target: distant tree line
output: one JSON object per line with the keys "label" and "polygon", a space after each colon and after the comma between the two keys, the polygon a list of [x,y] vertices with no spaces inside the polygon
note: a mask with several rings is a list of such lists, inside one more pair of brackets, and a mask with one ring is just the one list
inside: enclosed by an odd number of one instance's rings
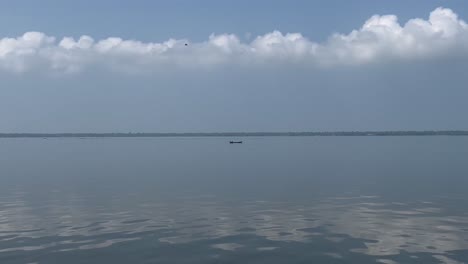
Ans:
{"label": "distant tree line", "polygon": [[271,136],[468,136],[468,131],[456,130],[451,131],[349,131],[327,132],[225,132],[203,133],[0,133],[0,138],[83,138],[130,137],[248,137]]}

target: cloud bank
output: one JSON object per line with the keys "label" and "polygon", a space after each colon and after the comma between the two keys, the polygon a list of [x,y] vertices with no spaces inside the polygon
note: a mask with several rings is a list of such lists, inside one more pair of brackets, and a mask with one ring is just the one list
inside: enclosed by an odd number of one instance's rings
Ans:
{"label": "cloud bank", "polygon": [[468,25],[450,9],[438,8],[431,12],[428,20],[418,18],[412,19],[401,25],[395,15],[373,16],[365,22],[362,27],[347,34],[333,34],[325,43],[318,43],[310,40],[299,33],[283,33],[276,31],[259,36],[249,43],[242,42],[238,36],[231,34],[212,35],[205,42],[193,43],[185,39],[170,39],[161,43],[143,42],[135,40],[126,40],[115,37],[97,40],[89,36],[82,36],[77,39],[66,37],[61,39],[38,32],[28,32],[16,38],[0,38],[0,71],[20,73],[35,71],[41,71],[65,73],[76,73],[92,67],[96,67],[114,71],[135,73],[154,72],[173,67],[194,69],[216,67],[222,65],[254,65],[299,63],[319,67],[330,67],[344,65],[359,65],[393,61],[406,61],[455,56],[468,57]]}

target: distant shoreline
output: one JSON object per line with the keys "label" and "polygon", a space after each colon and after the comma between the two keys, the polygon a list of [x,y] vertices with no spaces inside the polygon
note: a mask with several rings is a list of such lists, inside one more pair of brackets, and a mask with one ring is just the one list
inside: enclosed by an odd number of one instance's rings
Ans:
{"label": "distant shoreline", "polygon": [[348,132],[344,131],[342,132],[224,132],[202,133],[0,133],[0,138],[117,138],[138,137],[142,138],[155,137],[260,137],[289,136],[293,137],[302,136],[468,136],[468,131],[354,131]]}

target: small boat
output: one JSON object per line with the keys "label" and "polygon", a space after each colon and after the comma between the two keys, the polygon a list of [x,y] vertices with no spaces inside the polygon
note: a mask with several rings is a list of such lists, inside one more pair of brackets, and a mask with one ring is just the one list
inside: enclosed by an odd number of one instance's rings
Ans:
{"label": "small boat", "polygon": [[240,141],[231,141],[228,143],[233,144],[241,144],[244,142]]}

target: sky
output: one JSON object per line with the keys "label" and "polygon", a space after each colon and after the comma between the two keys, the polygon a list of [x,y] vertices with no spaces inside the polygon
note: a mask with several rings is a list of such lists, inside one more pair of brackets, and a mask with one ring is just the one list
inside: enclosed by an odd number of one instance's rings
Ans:
{"label": "sky", "polygon": [[299,1],[221,1],[217,0],[191,1],[119,1],[17,0],[0,2],[0,132],[201,132],[411,130],[468,130],[467,114],[468,82],[468,2],[463,0],[377,1]]}

